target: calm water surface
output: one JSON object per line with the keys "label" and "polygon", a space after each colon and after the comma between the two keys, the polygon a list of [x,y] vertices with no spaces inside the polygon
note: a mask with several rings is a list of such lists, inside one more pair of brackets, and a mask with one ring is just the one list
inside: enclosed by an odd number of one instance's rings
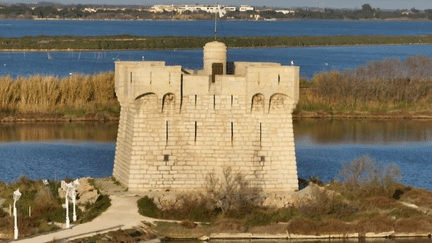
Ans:
{"label": "calm water surface", "polygon": [[[20,20],[0,20],[0,32],[2,37],[16,37],[45,35],[52,36],[82,36],[115,35],[125,34],[145,36],[213,36],[214,28],[214,21],[42,21]],[[275,21],[222,21],[218,22],[218,36],[300,36],[304,35],[323,36],[356,35],[428,35],[432,33],[432,21]]]}
{"label": "calm water surface", "polygon": [[68,123],[28,123],[16,124],[12,123],[8,124],[0,124],[0,153],[2,160],[0,164],[0,180],[9,182],[18,179],[21,174],[33,179],[40,179],[47,178],[52,179],[75,178],[88,176],[101,177],[110,176],[112,172],[116,138],[118,123],[76,123],[72,124]]}
{"label": "calm water surface", "polygon": [[[432,180],[428,173],[432,170],[432,121],[392,120],[336,120],[303,119],[294,121],[294,127],[297,161],[299,177],[304,178],[315,175],[327,181],[337,176],[341,163],[348,162],[365,155],[385,164],[392,162],[397,163],[404,175],[402,182],[410,185],[432,189]],[[84,123],[80,124],[60,123],[52,124],[0,124],[0,152],[3,161],[0,166],[0,179],[6,181],[14,181],[22,174],[34,179],[92,176],[99,177],[111,175],[115,150],[115,142],[118,123]]]}
{"label": "calm water surface", "polygon": [[[187,68],[198,69],[202,68],[202,50],[171,50],[169,51],[132,51],[110,52],[78,52],[31,53],[27,52],[9,53],[0,53],[0,76],[9,75],[14,77],[19,76],[26,76],[38,74],[59,76],[63,77],[75,73],[90,74],[114,70],[114,60],[163,60],[169,65],[181,65]],[[348,68],[354,68],[368,61],[394,57],[405,59],[406,56],[418,54],[432,55],[431,45],[418,45],[414,46],[397,45],[391,46],[326,47],[245,49],[228,50],[229,59],[233,61],[259,61],[277,62],[287,65],[292,61],[301,67],[301,75],[310,78],[317,72],[326,71],[334,69],[341,70]],[[38,35],[81,36],[126,34],[146,36],[213,36],[214,25],[213,21],[41,21],[19,20],[0,20],[0,37],[40,36]],[[362,35],[427,35],[432,34],[432,21],[280,21],[223,21],[219,23],[219,36],[292,36],[313,35],[317,36]]]}
{"label": "calm water surface", "polygon": [[[181,65],[186,68],[195,69],[202,69],[203,61],[203,55],[202,50],[168,50],[164,51],[126,51],[104,52],[0,52],[0,76],[9,75],[14,77],[19,76],[28,76],[38,74],[66,77],[72,73],[91,74],[110,71],[114,71],[114,62],[118,60],[131,61],[147,60],[152,61],[165,61],[167,65]],[[300,66],[301,76],[311,78],[315,73],[325,71],[351,69],[373,60],[381,60],[385,58],[398,58],[403,60],[408,56],[419,54],[427,55],[432,57],[432,45],[385,45],[381,46],[356,46],[322,47],[268,48],[238,49],[228,49],[228,60],[235,61],[268,62],[276,62],[285,65],[291,65],[291,61]]]}

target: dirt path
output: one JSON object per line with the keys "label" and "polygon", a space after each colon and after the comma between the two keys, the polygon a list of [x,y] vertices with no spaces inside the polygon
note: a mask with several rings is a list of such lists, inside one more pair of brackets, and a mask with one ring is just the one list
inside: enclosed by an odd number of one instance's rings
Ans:
{"label": "dirt path", "polygon": [[93,221],[87,223],[76,225],[71,225],[71,229],[65,229],[55,232],[15,241],[14,242],[32,243],[39,242],[47,242],[55,240],[64,241],[68,241],[81,238],[88,237],[93,235],[100,234],[119,229],[128,229],[143,226],[143,222],[150,223],[152,224],[157,221],[163,221],[176,222],[178,221],[166,220],[160,220],[143,216],[138,213],[137,200],[143,196],[128,192],[125,187],[122,186],[110,178],[96,178],[95,183],[102,194],[108,195],[111,200],[111,206]]}
{"label": "dirt path", "polygon": [[109,195],[111,202],[111,206],[97,218],[90,222],[78,225],[72,225],[70,229],[64,229],[56,232],[16,241],[17,242],[27,242],[31,243],[38,242],[47,242],[55,240],[69,241],[74,239],[86,237],[119,229],[126,229],[141,226],[143,221],[153,223],[155,219],[142,216],[138,213],[137,200],[141,197],[139,196],[128,192],[125,187],[117,184],[110,178],[99,178],[95,180],[95,184],[103,194]]}

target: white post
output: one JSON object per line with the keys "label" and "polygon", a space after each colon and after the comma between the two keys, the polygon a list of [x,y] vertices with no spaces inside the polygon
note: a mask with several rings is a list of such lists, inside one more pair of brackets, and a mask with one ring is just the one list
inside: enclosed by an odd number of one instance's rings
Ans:
{"label": "white post", "polygon": [[77,191],[76,191],[78,187],[80,184],[78,179],[77,179],[72,183],[71,188],[71,194],[73,202],[73,221],[75,222],[77,217],[76,216],[76,201]]}
{"label": "white post", "polygon": [[17,219],[16,201],[15,199],[14,201],[13,213],[14,217],[14,238],[15,240],[18,239],[18,234]]}
{"label": "white post", "polygon": [[69,209],[69,198],[70,196],[73,202],[73,221],[76,221],[76,211],[75,207],[76,201],[76,189],[79,184],[79,181],[77,180],[72,183],[67,183],[64,181],[61,182],[62,188],[66,193],[65,197],[66,217],[66,228],[70,228]]}
{"label": "white post", "polygon": [[19,199],[21,195],[21,192],[20,194],[19,189],[18,189],[13,193],[14,205],[13,211],[14,217],[14,239],[18,239],[18,231],[17,220],[17,216],[16,203]]}
{"label": "white post", "polygon": [[75,223],[76,219],[76,194],[75,190],[72,191],[73,207],[73,220]]}
{"label": "white post", "polygon": [[69,212],[69,208],[68,195],[68,190],[66,190],[66,194],[65,198],[66,198],[65,204],[66,210],[66,227],[67,229],[70,228]]}

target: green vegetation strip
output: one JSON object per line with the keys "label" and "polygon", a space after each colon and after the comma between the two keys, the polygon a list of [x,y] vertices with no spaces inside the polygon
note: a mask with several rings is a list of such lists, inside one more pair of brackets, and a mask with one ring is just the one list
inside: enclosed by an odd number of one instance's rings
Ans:
{"label": "green vegetation strip", "polygon": [[[125,35],[113,36],[82,37],[72,36],[45,36],[14,38],[0,38],[0,50],[126,50],[149,49],[193,49],[202,48],[206,43],[215,40],[211,37],[175,37],[171,36],[157,37],[149,37]],[[266,36],[262,37],[221,37],[217,40],[223,42],[229,47],[234,48],[268,47],[288,46],[327,46],[350,45],[369,45],[416,44],[432,44],[432,34],[425,36],[316,36],[290,36],[270,37]]]}

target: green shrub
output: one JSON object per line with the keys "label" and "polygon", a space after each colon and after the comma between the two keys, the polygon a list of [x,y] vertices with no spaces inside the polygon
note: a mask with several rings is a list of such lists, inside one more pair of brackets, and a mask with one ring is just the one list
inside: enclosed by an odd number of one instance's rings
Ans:
{"label": "green shrub", "polygon": [[78,108],[64,107],[65,108],[58,109],[56,112],[63,115],[63,116],[70,117],[83,117],[86,113],[87,115],[87,110],[82,108]]}
{"label": "green shrub", "polygon": [[138,211],[141,215],[154,218],[159,218],[160,216],[160,211],[154,202],[154,200],[153,199],[148,197],[149,196],[144,196],[143,198],[139,199],[137,203],[138,205]]}
{"label": "green shrub", "polygon": [[[66,209],[62,208],[57,208],[57,209],[48,214],[47,219],[49,221],[61,223],[65,223],[66,217]],[[70,222],[72,222],[73,214],[73,204],[70,204],[69,207],[69,216]],[[77,216],[80,215],[82,215],[82,212],[78,207],[76,208],[77,212]]]}
{"label": "green shrub", "polygon": [[87,204],[85,213],[79,223],[83,223],[91,221],[102,213],[106,211],[111,205],[111,201],[108,195],[101,195],[94,204]]}
{"label": "green shrub", "polygon": [[202,205],[196,205],[198,206],[194,207],[190,215],[190,219],[196,221],[204,222],[207,221],[211,221],[213,214],[213,212],[206,207],[207,206],[200,204]]}
{"label": "green shrub", "polygon": [[248,227],[255,226],[261,226],[270,224],[272,221],[271,212],[261,211],[257,211],[259,212],[254,212],[254,213],[249,215],[245,220],[245,226],[250,226]]}
{"label": "green shrub", "polygon": [[305,197],[297,203],[297,208],[302,214],[308,218],[319,221],[324,217],[331,217],[348,220],[353,217],[359,210],[358,208],[349,204],[344,202],[342,198],[334,193],[323,188],[319,188],[314,185],[311,189],[312,191],[310,197]]}
{"label": "green shrub", "polygon": [[299,216],[300,215],[300,211],[297,209],[293,207],[287,207],[289,208],[285,208],[279,209],[273,212],[271,216],[273,222],[288,222],[295,217]]}
{"label": "green shrub", "polygon": [[292,219],[300,215],[301,213],[299,210],[293,207],[287,207],[289,208],[285,208],[274,210],[257,210],[247,216],[245,220],[245,226],[251,227],[256,226],[263,226],[268,225],[272,223],[284,222],[288,222]]}

